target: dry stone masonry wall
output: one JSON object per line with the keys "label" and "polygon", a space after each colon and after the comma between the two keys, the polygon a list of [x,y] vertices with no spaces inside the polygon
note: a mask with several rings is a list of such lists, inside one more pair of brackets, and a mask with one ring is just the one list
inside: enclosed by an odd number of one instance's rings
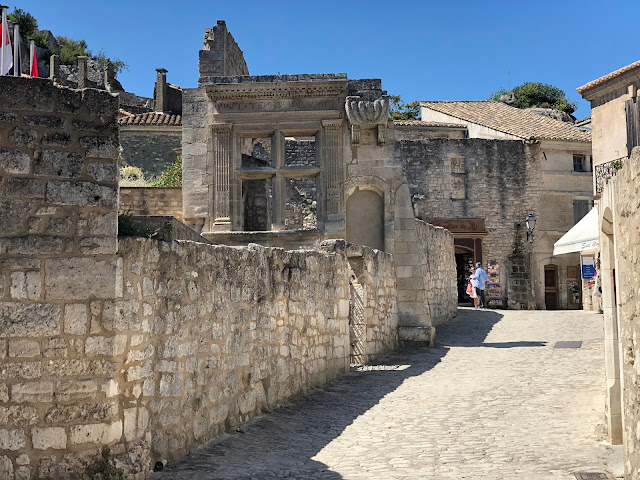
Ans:
{"label": "dry stone masonry wall", "polygon": [[164,242],[131,238],[120,241],[120,249],[124,259],[124,297],[108,307],[108,312],[116,312],[114,322],[126,353],[124,381],[119,387],[126,397],[124,436],[130,441],[144,438],[150,432],[153,459],[174,459],[214,437],[282,404],[292,396],[324,383],[348,370],[349,346],[348,320],[349,298],[346,254],[343,246],[332,253],[316,251],[287,251],[256,246],[238,247],[214,246],[190,242]]}
{"label": "dry stone masonry wall", "polygon": [[447,322],[457,315],[457,300],[456,267],[454,252],[453,235],[446,229],[428,224],[416,219],[416,228],[419,248],[421,252],[425,282],[426,298],[434,327]]}

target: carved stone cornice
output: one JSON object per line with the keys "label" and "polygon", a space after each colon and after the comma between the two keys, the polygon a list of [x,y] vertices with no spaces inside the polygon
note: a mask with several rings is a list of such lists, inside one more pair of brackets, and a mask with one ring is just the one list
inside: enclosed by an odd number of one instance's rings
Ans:
{"label": "carved stone cornice", "polygon": [[374,101],[362,101],[360,96],[346,96],[345,107],[347,115],[352,127],[352,144],[355,146],[359,145],[360,128],[377,128],[378,138],[378,144],[381,145],[385,143],[384,131],[387,123],[390,110],[389,96],[385,95]]}
{"label": "carved stone cornice", "polygon": [[246,83],[212,84],[205,85],[205,90],[210,99],[214,101],[231,100],[289,99],[300,98],[337,97],[344,95],[346,91],[348,82],[343,80],[333,80],[331,81],[289,82]]}

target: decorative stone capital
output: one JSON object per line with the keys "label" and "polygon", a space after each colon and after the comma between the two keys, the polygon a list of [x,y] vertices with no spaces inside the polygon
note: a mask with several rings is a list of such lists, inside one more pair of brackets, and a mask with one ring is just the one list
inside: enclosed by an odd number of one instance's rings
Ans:
{"label": "decorative stone capital", "polygon": [[359,144],[360,128],[378,128],[378,144],[381,145],[385,143],[384,130],[387,123],[390,110],[389,95],[385,95],[374,101],[362,101],[360,96],[347,96],[345,104],[346,113],[352,127],[352,143],[355,147]]}

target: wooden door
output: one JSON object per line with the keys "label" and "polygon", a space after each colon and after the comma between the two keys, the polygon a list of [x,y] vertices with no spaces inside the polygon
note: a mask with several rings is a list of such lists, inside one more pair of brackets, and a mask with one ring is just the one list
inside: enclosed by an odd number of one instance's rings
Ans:
{"label": "wooden door", "polygon": [[554,310],[558,308],[558,286],[557,265],[546,265],[544,268],[545,290],[545,306],[547,310]]}

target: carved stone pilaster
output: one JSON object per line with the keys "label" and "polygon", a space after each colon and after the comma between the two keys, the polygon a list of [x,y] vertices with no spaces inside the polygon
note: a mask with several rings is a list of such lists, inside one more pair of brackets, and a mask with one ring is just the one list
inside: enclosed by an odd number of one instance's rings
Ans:
{"label": "carved stone pilaster", "polygon": [[346,113],[351,125],[352,141],[352,145],[358,146],[360,142],[360,128],[377,128],[377,144],[382,146],[385,142],[385,130],[388,119],[390,108],[389,99],[389,95],[384,95],[375,101],[364,101],[358,96],[347,96],[345,104]]}
{"label": "carved stone pilaster", "polygon": [[231,229],[230,210],[230,206],[231,160],[232,156],[231,147],[231,137],[232,125],[228,124],[220,124],[212,126],[213,140],[213,177],[214,193],[214,216],[213,231],[227,231]]}
{"label": "carved stone pilaster", "polygon": [[344,168],[342,158],[342,120],[322,120],[323,133],[322,131],[324,158],[324,163],[327,205],[327,216],[339,215],[343,212],[344,200]]}

